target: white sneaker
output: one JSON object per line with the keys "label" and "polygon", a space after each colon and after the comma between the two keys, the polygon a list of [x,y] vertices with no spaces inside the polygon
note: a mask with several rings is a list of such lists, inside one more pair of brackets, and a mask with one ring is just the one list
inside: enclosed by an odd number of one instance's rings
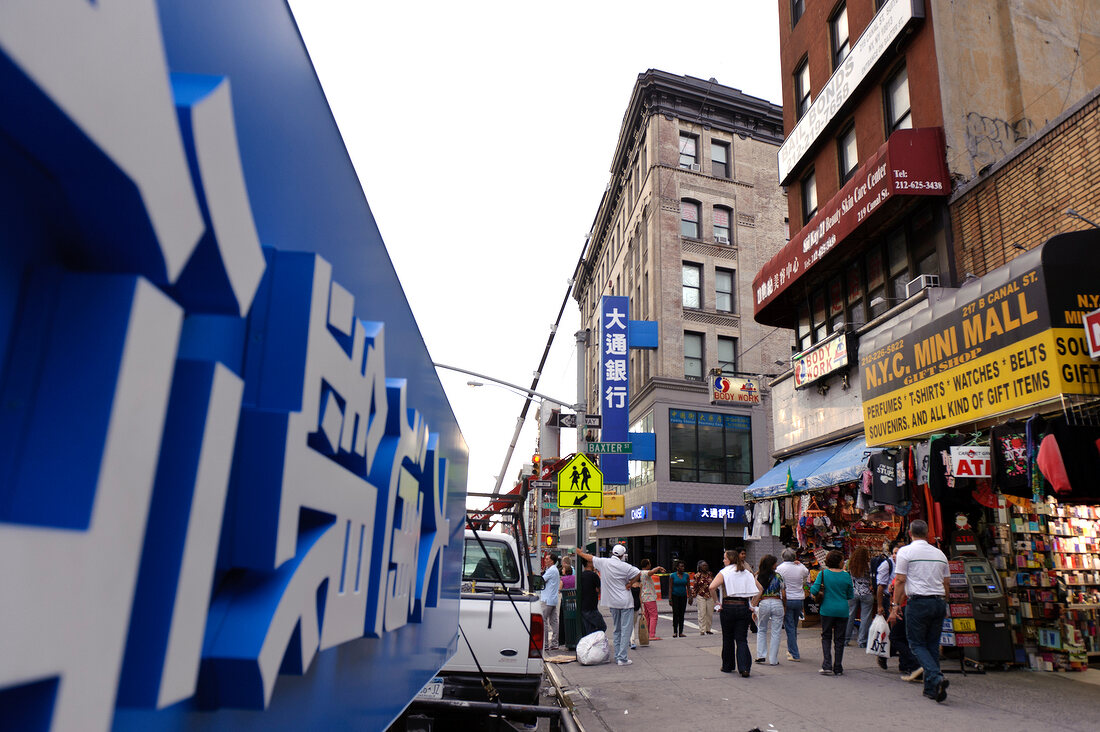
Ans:
{"label": "white sneaker", "polygon": [[633,661],[629,659],[624,661],[620,660],[616,662],[618,666],[623,666],[632,665]]}

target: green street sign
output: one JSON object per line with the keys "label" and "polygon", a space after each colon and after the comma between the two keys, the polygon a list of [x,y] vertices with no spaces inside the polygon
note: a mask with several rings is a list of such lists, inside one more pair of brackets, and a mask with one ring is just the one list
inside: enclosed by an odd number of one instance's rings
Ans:
{"label": "green street sign", "polygon": [[586,447],[585,452],[591,454],[628,454],[632,453],[632,442],[586,442]]}

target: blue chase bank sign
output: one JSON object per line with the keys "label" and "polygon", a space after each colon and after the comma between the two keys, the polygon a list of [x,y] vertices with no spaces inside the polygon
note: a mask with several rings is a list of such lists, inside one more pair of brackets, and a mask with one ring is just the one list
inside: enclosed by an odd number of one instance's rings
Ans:
{"label": "blue chase bank sign", "polygon": [[235,0],[0,2],[0,549],[0,728],[18,730],[383,729],[454,650],[467,452],[288,9],[282,3]]}

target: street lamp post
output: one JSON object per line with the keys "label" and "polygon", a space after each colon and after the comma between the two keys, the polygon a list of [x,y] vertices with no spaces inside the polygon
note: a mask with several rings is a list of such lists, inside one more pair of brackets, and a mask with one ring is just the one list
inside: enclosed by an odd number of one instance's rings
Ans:
{"label": "street lamp post", "polygon": [[[470,370],[438,363],[432,363],[437,368],[462,373],[516,390],[525,395],[529,404],[533,397],[565,405],[576,411],[585,409],[583,404],[570,404],[565,400],[541,393],[535,390]],[[505,457],[503,465],[496,479],[493,495],[499,494],[526,416],[526,407],[518,419],[514,433]],[[578,421],[578,452],[581,448],[583,421]],[[579,378],[583,378],[583,369],[578,369]],[[579,390],[580,396],[583,402],[583,390]],[[578,411],[579,419],[583,418]]]}

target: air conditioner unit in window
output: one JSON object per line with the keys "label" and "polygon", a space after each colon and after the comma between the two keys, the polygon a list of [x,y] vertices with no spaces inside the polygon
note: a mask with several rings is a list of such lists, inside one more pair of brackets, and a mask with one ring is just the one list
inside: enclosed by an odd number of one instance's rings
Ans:
{"label": "air conditioner unit in window", "polygon": [[692,163],[694,164],[691,164],[691,170],[694,172],[698,172],[702,169],[701,168],[700,164],[696,163]]}
{"label": "air conditioner unit in window", "polygon": [[908,282],[906,286],[906,298],[911,297],[922,290],[927,288],[940,286],[939,276],[932,274],[923,274]]}
{"label": "air conditioner unit in window", "polygon": [[730,244],[728,237],[722,236],[715,236],[716,243],[721,244]]}

